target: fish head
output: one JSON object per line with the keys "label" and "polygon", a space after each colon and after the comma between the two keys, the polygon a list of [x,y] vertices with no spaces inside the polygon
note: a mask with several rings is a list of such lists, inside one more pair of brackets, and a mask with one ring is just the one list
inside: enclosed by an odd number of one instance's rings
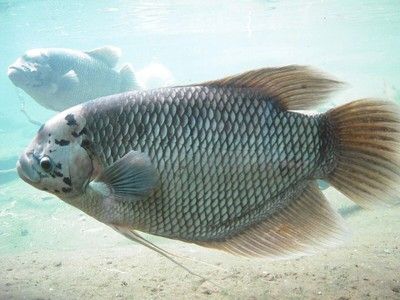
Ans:
{"label": "fish head", "polygon": [[58,114],[43,124],[30,144],[20,157],[17,163],[17,170],[20,177],[26,182],[39,189],[47,191],[63,199],[78,197],[84,192],[86,187],[90,180],[93,170],[93,165],[88,150],[84,147],[87,145],[85,123],[85,119],[79,115],[80,107],[79,105]]}
{"label": "fish head", "polygon": [[15,62],[8,67],[7,75],[14,85],[28,92],[39,93],[45,93],[52,89],[52,84],[54,80],[54,73],[50,64],[49,54],[46,49],[33,49],[28,51],[22,56],[18,58]]}

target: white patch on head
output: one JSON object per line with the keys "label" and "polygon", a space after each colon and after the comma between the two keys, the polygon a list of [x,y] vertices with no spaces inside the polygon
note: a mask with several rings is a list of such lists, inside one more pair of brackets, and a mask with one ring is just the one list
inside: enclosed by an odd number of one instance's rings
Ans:
{"label": "white patch on head", "polygon": [[[35,138],[20,159],[21,174],[27,174],[24,180],[38,188],[52,193],[63,199],[74,197],[82,193],[86,183],[90,179],[93,168],[92,163],[86,148],[83,145],[83,141],[87,141],[87,137],[85,128],[86,120],[81,115],[81,104],[56,115],[44,124],[39,130]],[[29,178],[29,174],[31,178],[41,178],[34,182]],[[39,176],[33,176],[34,173]],[[46,165],[42,164],[46,161]]]}

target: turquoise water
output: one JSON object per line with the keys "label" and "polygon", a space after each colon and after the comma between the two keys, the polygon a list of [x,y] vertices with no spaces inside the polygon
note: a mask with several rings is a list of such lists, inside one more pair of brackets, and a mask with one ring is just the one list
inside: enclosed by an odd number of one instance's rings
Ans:
{"label": "turquoise water", "polygon": [[[400,1],[167,1],[22,1],[0,1],[0,226],[0,253],[21,253],[34,250],[52,250],[81,249],[96,244],[99,248],[130,244],[126,240],[48,194],[35,190],[17,178],[14,168],[17,158],[35,134],[38,127],[28,122],[20,110],[21,105],[18,92],[6,75],[7,66],[28,49],[47,47],[58,47],[88,50],[105,45],[113,45],[121,48],[123,52],[120,63],[130,62],[139,71],[154,63],[162,65],[171,75],[168,83],[179,85],[200,82],[256,68],[292,64],[312,65],[348,83],[347,89],[333,97],[332,103],[338,103],[352,99],[366,97],[387,97],[395,100],[400,98]],[[35,119],[43,122],[55,113],[41,107],[27,95],[22,93],[25,100],[25,109]],[[100,243],[98,236],[105,237]]]}

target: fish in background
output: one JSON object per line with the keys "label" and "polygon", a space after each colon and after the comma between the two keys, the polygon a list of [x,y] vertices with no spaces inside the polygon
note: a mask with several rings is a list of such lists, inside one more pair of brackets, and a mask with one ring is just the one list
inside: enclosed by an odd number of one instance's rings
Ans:
{"label": "fish in background", "polygon": [[122,234],[168,257],[168,253],[141,237],[138,231],[219,249],[238,255],[278,258],[311,254],[341,242],[346,233],[341,217],[330,205],[315,181],[321,178],[363,207],[396,203],[400,179],[400,108],[395,103],[372,99],[361,99],[338,106],[323,113],[311,115],[303,114],[301,110],[311,110],[324,102],[329,94],[340,87],[341,83],[304,66],[288,66],[279,68],[266,68],[200,84],[126,93],[104,97],[78,105],[56,115],[44,124],[17,163],[18,175],[26,182],[37,188],[48,192],[118,231]]}
{"label": "fish in background", "polygon": [[62,111],[73,106],[99,97],[137,89],[138,87],[132,67],[128,63],[118,71],[114,69],[121,55],[121,50],[113,46],[106,46],[89,51],[82,51],[64,48],[49,48],[33,49],[28,51],[8,67],[8,76],[15,86],[23,90],[41,105],[48,109],[56,111]]}

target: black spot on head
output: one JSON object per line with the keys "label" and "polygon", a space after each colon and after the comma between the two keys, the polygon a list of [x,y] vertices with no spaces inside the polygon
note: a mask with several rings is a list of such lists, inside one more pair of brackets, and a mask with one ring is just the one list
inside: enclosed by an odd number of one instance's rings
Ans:
{"label": "black spot on head", "polygon": [[62,164],[61,163],[57,163],[56,166],[56,168],[61,169],[62,168]]}
{"label": "black spot on head", "polygon": [[60,140],[55,139],[55,143],[61,146],[65,146],[70,144],[70,141],[62,139]]}
{"label": "black spot on head", "polygon": [[63,174],[60,172],[56,170],[55,172],[54,170],[54,174],[58,177],[63,177]]}
{"label": "black spot on head", "polygon": [[71,180],[69,177],[64,177],[63,180],[63,182],[70,186],[72,185]]}
{"label": "black spot on head", "polygon": [[51,142],[49,139],[48,143],[50,144]]}
{"label": "black spot on head", "polygon": [[64,188],[63,186],[62,190],[64,193],[68,193],[72,191],[72,189],[70,188]]}
{"label": "black spot on head", "polygon": [[48,135],[50,138],[51,134],[51,133],[49,133]]}
{"label": "black spot on head", "polygon": [[80,135],[87,134],[87,130],[86,127],[84,127],[79,134]]}
{"label": "black spot on head", "polygon": [[48,191],[49,190],[45,187],[41,189],[44,191]]}
{"label": "black spot on head", "polygon": [[86,148],[88,148],[90,145],[90,141],[86,139],[82,141],[81,146],[81,147]]}
{"label": "black spot on head", "polygon": [[57,190],[54,190],[55,193],[59,193],[60,191],[56,189]]}
{"label": "black spot on head", "polygon": [[66,122],[67,120],[67,125],[71,126],[76,125],[78,125],[73,114],[68,114],[65,118]]}
{"label": "black spot on head", "polygon": [[78,133],[74,131],[72,132],[72,136],[77,137],[78,137],[84,134],[87,134],[87,132],[86,128],[84,128]]}

